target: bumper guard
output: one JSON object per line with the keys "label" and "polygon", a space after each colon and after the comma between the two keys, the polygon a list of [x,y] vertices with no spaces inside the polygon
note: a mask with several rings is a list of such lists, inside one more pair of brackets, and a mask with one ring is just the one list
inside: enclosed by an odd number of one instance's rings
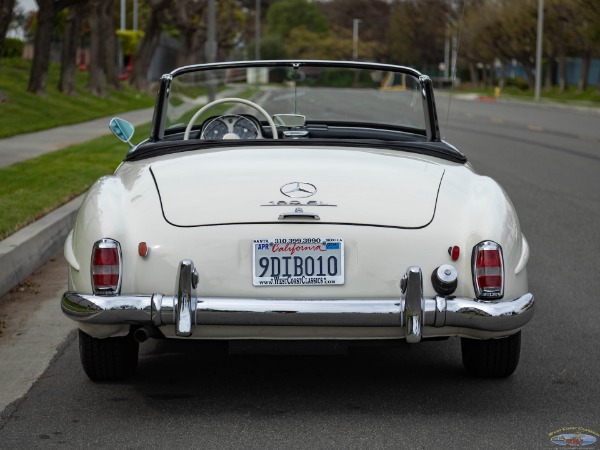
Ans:
{"label": "bumper guard", "polygon": [[534,312],[534,297],[530,292],[518,298],[484,301],[462,297],[447,296],[423,297],[423,276],[420,268],[415,266],[408,268],[401,282],[401,296],[397,299],[384,298],[350,299],[267,299],[204,297],[197,298],[195,291],[198,281],[192,260],[183,260],[179,265],[176,296],[167,296],[162,294],[101,296],[68,291],[64,293],[61,304],[63,312],[73,320],[92,324],[175,325],[177,336],[187,337],[192,335],[192,325],[318,326],[371,327],[405,327],[407,342],[416,344],[421,340],[423,327],[453,327],[494,332],[514,332],[531,320]]}

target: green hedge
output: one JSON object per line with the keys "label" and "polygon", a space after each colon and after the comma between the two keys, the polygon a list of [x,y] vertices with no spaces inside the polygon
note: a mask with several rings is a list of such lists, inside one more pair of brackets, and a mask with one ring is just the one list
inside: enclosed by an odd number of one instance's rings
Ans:
{"label": "green hedge", "polygon": [[12,38],[5,38],[3,46],[0,50],[0,56],[6,58],[21,57],[23,53],[24,47],[24,42],[18,39]]}

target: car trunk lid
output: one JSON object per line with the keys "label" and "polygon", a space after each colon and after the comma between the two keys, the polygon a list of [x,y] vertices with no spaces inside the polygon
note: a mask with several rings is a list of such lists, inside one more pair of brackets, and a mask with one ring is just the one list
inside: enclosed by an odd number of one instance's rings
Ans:
{"label": "car trunk lid", "polygon": [[434,216],[438,191],[444,171],[443,166],[417,156],[391,150],[371,150],[337,147],[320,148],[291,146],[274,148],[270,147],[232,148],[173,155],[152,164],[151,169],[158,190],[165,219],[175,226],[190,227],[226,224],[306,221],[413,228],[421,228],[430,223]]}

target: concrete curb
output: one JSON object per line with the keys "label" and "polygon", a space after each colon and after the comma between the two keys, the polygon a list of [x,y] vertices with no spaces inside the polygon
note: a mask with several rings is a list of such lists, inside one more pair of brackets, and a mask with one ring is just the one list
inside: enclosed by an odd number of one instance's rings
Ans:
{"label": "concrete curb", "polygon": [[83,194],[73,200],[12,235],[0,242],[0,297],[21,282],[35,270],[50,259],[63,245],[66,238],[75,223],[77,211],[83,199]]}

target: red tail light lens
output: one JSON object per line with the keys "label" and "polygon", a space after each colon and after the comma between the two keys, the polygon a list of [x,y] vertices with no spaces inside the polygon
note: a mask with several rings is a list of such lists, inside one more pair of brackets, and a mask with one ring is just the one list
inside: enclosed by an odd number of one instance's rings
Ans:
{"label": "red tail light lens", "polygon": [[500,245],[492,241],[485,241],[474,247],[473,256],[473,278],[476,296],[482,299],[497,299],[503,297],[504,283],[504,278],[503,255]]}
{"label": "red tail light lens", "polygon": [[102,239],[94,244],[92,255],[91,273],[92,277],[92,286],[94,294],[99,295],[113,295],[118,294],[120,290],[121,272],[121,252],[120,245],[117,241],[110,239]]}

